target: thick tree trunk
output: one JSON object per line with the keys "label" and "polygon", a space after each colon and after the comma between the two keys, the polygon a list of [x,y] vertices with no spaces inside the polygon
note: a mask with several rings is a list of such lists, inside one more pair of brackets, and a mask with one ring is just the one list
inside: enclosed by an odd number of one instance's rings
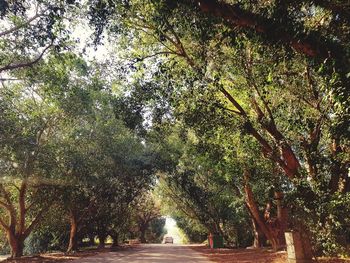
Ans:
{"label": "thick tree trunk", "polygon": [[24,238],[21,236],[17,236],[10,232],[7,232],[8,239],[11,250],[11,258],[18,258],[22,256],[23,256],[24,242]]}
{"label": "thick tree trunk", "polygon": [[112,248],[118,247],[119,245],[118,238],[119,240],[119,235],[117,234],[113,234],[115,235],[111,235],[111,237],[113,241],[111,247]]}
{"label": "thick tree trunk", "polygon": [[76,216],[74,212],[72,211],[70,211],[70,232],[69,243],[68,247],[67,252],[68,253],[74,252],[78,250],[78,241],[77,237],[78,227],[78,221]]}
{"label": "thick tree trunk", "polygon": [[282,205],[282,201],[284,197],[284,194],[281,192],[275,192],[274,197],[276,202],[277,210],[277,220],[279,227],[278,231],[278,235],[277,237],[279,241],[280,246],[286,246],[285,234],[284,236],[284,234],[287,229],[288,225],[288,209]]}
{"label": "thick tree trunk", "polygon": [[281,248],[281,245],[279,244],[279,240],[276,235],[275,231],[266,223],[265,222],[260,215],[260,214],[258,210],[254,208],[254,206],[251,202],[250,200],[249,202],[248,200],[247,205],[249,208],[252,216],[258,227],[261,231],[266,237],[270,242],[274,250],[276,250],[276,251]]}
{"label": "thick tree trunk", "polygon": [[[221,87],[221,91],[227,99],[231,102],[234,107],[238,109],[237,114],[241,115],[245,120],[244,126],[246,131],[258,141],[262,148],[262,152],[265,157],[270,159],[283,169],[287,177],[293,179],[299,175],[298,171],[300,167],[299,162],[294,153],[290,145],[286,141],[282,134],[278,130],[274,123],[272,122],[268,125],[267,125],[260,121],[260,123],[264,129],[266,131],[272,136],[280,151],[280,155],[276,155],[274,149],[270,144],[254,127],[247,114],[237,101],[235,99],[225,88]],[[258,115],[263,114],[261,108],[256,108]]]}
{"label": "thick tree trunk", "polygon": [[11,195],[0,182],[0,193],[4,196],[2,196],[6,202],[2,202],[2,207],[6,209],[9,216],[9,223],[4,223],[7,219],[0,217],[0,225],[6,232],[8,242],[11,248],[11,258],[17,258],[23,256],[24,241],[33,230],[40,222],[44,213],[48,208],[43,208],[29,224],[26,224],[26,215],[30,206],[26,207],[26,201],[27,181],[23,180],[19,189],[18,204],[18,211],[12,201]]}
{"label": "thick tree trunk", "polygon": [[99,233],[101,234],[98,234],[99,244],[98,248],[105,248],[105,241],[107,237],[107,235],[103,233]]}
{"label": "thick tree trunk", "polygon": [[254,248],[258,248],[262,247],[266,245],[266,238],[264,234],[261,230],[259,226],[254,219],[253,217],[252,219],[253,233],[254,237],[253,246]]}
{"label": "thick tree trunk", "polygon": [[281,231],[280,230],[280,226],[278,220],[275,220],[270,222],[266,222],[262,217],[260,214],[258,207],[254,198],[253,193],[248,183],[249,174],[249,170],[246,170],[244,175],[246,182],[244,189],[246,194],[246,198],[245,199],[247,207],[248,208],[251,215],[256,223],[268,240],[270,241],[273,248],[276,251],[280,249],[285,246],[285,241],[280,240],[279,237]]}
{"label": "thick tree trunk", "polygon": [[141,227],[140,230],[140,241],[141,243],[145,243],[147,242],[145,236],[146,231],[147,227]]}

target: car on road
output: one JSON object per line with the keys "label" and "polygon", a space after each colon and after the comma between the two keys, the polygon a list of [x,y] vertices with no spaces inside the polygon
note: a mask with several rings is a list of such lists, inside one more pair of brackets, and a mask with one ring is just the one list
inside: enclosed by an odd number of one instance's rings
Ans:
{"label": "car on road", "polygon": [[173,238],[169,236],[168,236],[164,238],[164,244],[170,243],[173,244]]}

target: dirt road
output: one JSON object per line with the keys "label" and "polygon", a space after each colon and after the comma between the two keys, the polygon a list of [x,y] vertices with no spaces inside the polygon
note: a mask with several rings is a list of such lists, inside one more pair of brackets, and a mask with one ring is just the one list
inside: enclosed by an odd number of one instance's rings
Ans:
{"label": "dirt road", "polygon": [[94,256],[73,261],[75,263],[117,263],[121,262],[134,263],[211,263],[212,261],[203,256],[199,253],[184,245],[160,244],[158,245],[141,245],[134,249],[126,251],[110,252],[102,253]]}

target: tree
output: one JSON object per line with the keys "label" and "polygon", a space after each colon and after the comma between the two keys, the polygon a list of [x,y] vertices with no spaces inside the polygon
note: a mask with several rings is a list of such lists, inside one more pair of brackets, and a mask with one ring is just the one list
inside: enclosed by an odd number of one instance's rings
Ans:
{"label": "tree", "polygon": [[146,232],[150,227],[152,222],[154,222],[161,217],[159,205],[156,201],[154,197],[151,193],[145,193],[136,200],[135,205],[133,210],[134,224],[135,232],[138,233],[141,243],[147,243],[146,236]]}
{"label": "tree", "polygon": [[1,81],[12,81],[11,73],[19,70],[32,67],[39,62],[52,50],[58,51],[63,50],[67,47],[70,40],[70,33],[67,24],[72,22],[78,10],[80,3],[68,0],[66,1],[42,1],[38,2],[26,1],[2,1],[0,13],[0,18],[4,26],[0,34],[1,43],[2,47],[0,55],[1,57],[0,72],[8,74]]}
{"label": "tree", "polygon": [[[348,50],[347,35],[342,33],[341,26],[348,27],[348,23],[339,12],[328,6],[303,1],[291,9],[286,8],[291,4],[277,3],[270,8],[262,5],[251,6],[247,3],[234,6],[224,2],[206,1],[198,1],[201,5],[197,8],[189,1],[173,3],[160,1],[147,2],[133,1],[128,6],[118,5],[116,9],[119,13],[125,12],[127,16],[116,16],[111,13],[105,22],[112,24],[118,23],[119,27],[129,30],[125,40],[132,36],[144,44],[133,49],[131,55],[135,58],[136,74],[141,87],[150,88],[153,96],[150,103],[162,93],[162,100],[157,105],[170,105],[171,109],[158,118],[162,123],[168,114],[176,118],[182,118],[186,124],[204,133],[211,129],[229,127],[242,134],[248,134],[258,142],[261,155],[271,162],[283,172],[284,178],[280,181],[286,181],[297,187],[307,184],[314,202],[329,203],[340,191],[345,201],[348,191],[349,179],[347,175],[348,166],[347,155],[348,142],[346,138],[347,107],[339,106],[348,104],[344,89],[347,85],[348,58],[339,54],[337,50]],[[327,216],[313,209],[315,222],[309,224],[315,226],[319,223],[326,226]],[[330,19],[322,25],[315,25],[318,16]],[[142,69],[150,63],[158,66],[146,73]],[[309,10],[310,16],[300,16],[303,9]],[[327,36],[325,25],[330,26],[333,33]],[[220,19],[203,14],[200,10],[209,12]],[[333,34],[339,36],[339,40],[333,39]],[[150,73],[154,77],[146,78]],[[326,194],[329,198],[323,199]]]}
{"label": "tree", "polygon": [[11,256],[16,257],[21,256],[23,252],[23,243],[25,239],[39,223],[43,215],[49,209],[51,195],[49,194],[44,200],[43,193],[50,191],[54,195],[54,190],[53,185],[50,181],[51,165],[54,161],[52,151],[54,144],[52,144],[52,138],[56,135],[53,130],[58,123],[60,114],[54,106],[48,104],[42,100],[40,93],[36,93],[36,97],[29,97],[37,91],[33,89],[18,86],[16,90],[8,90],[6,87],[1,94],[2,104],[2,109],[1,121],[4,125],[1,137],[1,145],[2,157],[1,164],[3,172],[2,178],[0,186],[1,192],[1,206],[2,210],[0,223],[3,229],[6,231],[8,240],[11,247]]}
{"label": "tree", "polygon": [[[109,233],[115,241],[125,233],[132,211],[130,204],[153,184],[156,168],[160,171],[165,190],[178,204],[178,214],[185,227],[202,225],[210,232],[220,233],[233,243],[239,244],[243,233],[255,233],[255,245],[262,234],[277,249],[284,244],[283,233],[287,226],[310,234],[317,250],[323,253],[340,253],[341,237],[348,223],[350,182],[349,171],[349,33],[349,4],[327,1],[272,1],[268,6],[265,2],[190,0],[173,1],[161,0],[133,0],[129,1],[46,1],[2,1],[0,13],[5,28],[0,34],[2,49],[0,67],[2,89],[0,95],[0,164],[3,174],[0,184],[0,224],[6,233],[12,248],[12,257],[21,256],[25,239],[38,225],[50,205],[64,207],[71,222],[70,251],[78,248],[78,239],[87,234],[101,236],[101,244]],[[86,18],[95,30],[94,41],[96,45],[102,41],[104,32],[112,39],[118,37],[112,44],[117,48],[125,47],[118,57],[101,65],[75,55],[70,30],[77,25],[71,20],[78,15]],[[146,214],[140,220],[141,239],[146,240],[146,229],[150,223]],[[249,217],[252,221],[251,225],[236,227]],[[53,196],[59,196],[59,204],[49,202]],[[289,221],[285,216],[288,207],[290,214]],[[93,221],[95,228],[86,227]],[[305,220],[297,220],[307,214]]]}

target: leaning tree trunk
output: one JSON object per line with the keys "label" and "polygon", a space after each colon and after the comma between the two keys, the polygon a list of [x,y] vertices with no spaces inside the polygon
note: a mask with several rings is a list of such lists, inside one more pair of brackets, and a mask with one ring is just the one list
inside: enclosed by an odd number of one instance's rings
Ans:
{"label": "leaning tree trunk", "polygon": [[252,219],[253,233],[254,237],[253,246],[255,248],[259,248],[264,246],[265,244],[266,246],[266,238],[264,234],[261,230],[259,226],[254,219],[253,217]]}
{"label": "leaning tree trunk", "polygon": [[250,214],[252,215],[253,219],[256,223],[258,227],[261,231],[266,237],[270,242],[273,248],[273,249],[277,251],[281,246],[280,246],[278,237],[277,236],[273,230],[268,225],[263,219],[260,215],[259,211],[257,208],[255,202],[253,205],[250,199],[248,202],[247,200],[247,206],[248,206],[250,210]]}
{"label": "leaning tree trunk", "polygon": [[254,198],[253,193],[248,183],[249,171],[246,170],[244,175],[246,182],[244,188],[246,196],[245,200],[247,208],[248,208],[251,215],[259,227],[266,237],[271,243],[273,249],[277,251],[283,247],[285,243],[281,244],[279,237],[278,238],[280,231],[277,223],[275,226],[269,223],[265,222],[264,218],[261,216],[256,202]]}
{"label": "leaning tree trunk", "polygon": [[68,253],[74,252],[78,250],[78,239],[77,235],[78,231],[78,221],[77,217],[73,211],[70,211],[69,220],[70,218],[70,232],[69,243],[68,247],[67,252]]}

